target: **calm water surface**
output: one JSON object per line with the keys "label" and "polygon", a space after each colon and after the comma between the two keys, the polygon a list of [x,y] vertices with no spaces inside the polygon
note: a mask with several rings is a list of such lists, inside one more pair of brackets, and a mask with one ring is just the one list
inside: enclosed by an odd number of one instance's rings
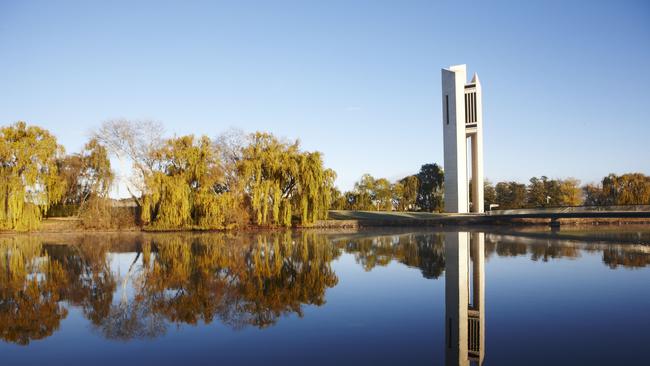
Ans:
{"label": "calm water surface", "polygon": [[618,365],[647,363],[650,338],[650,243],[647,231],[562,234],[411,231],[399,229],[341,233],[290,232],[232,236],[221,234],[142,234],[66,236],[0,236],[0,365],[198,365],[202,364],[249,365]]}

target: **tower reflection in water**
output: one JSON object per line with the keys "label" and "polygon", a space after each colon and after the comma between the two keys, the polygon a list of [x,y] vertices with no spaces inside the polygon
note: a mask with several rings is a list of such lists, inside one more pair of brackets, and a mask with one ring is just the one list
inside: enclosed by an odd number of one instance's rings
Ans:
{"label": "tower reflection in water", "polygon": [[445,233],[445,250],[446,264],[445,287],[445,336],[446,340],[445,345],[446,365],[482,365],[485,352],[485,302],[484,291],[485,287],[484,266],[485,253],[484,248],[484,233],[479,233],[456,232],[454,233]]}

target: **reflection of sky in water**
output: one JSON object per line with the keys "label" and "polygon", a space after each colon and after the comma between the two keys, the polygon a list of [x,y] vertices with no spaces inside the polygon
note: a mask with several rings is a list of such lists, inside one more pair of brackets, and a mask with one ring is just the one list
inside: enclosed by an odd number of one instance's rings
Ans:
{"label": "reflection of sky in water", "polygon": [[[52,335],[23,346],[0,341],[0,353],[3,365],[148,364],[280,364],[287,365],[324,364],[383,364],[436,365],[445,363],[445,276],[428,280],[416,263],[403,264],[397,260],[365,270],[358,251],[350,249],[358,236],[334,242],[342,253],[329,263],[339,281],[334,286],[325,288],[323,306],[301,304],[302,316],[292,311],[282,313],[271,326],[261,328],[251,325],[233,328],[215,316],[209,325],[200,320],[197,325],[165,321],[166,331],[154,337],[125,340],[107,340],[102,331],[92,325],[81,307],[62,303],[69,311]],[[600,243],[594,246],[579,242],[561,243],[546,239],[507,239],[504,245],[523,245],[527,254],[518,253],[514,248],[503,249],[489,236],[486,240],[485,281],[485,365],[520,365],[629,364],[647,360],[642,352],[650,338],[650,266],[627,267],[621,264],[614,270],[603,262],[603,250],[614,247]],[[123,297],[123,281],[136,257],[136,252],[118,253],[108,253],[108,262],[117,282],[111,304],[118,306]],[[128,302],[132,303],[137,294],[138,278],[143,272],[143,256],[139,255],[125,289]],[[383,242],[376,238],[368,242],[373,249],[383,245],[394,249],[400,247],[400,235],[390,235]],[[549,248],[554,244],[574,257],[556,254],[557,258],[531,260],[534,245],[537,252],[558,253],[557,248]],[[644,247],[637,246],[631,252],[644,257]],[[171,298],[176,289],[164,289],[164,298]],[[626,255],[626,246],[616,245],[617,250]],[[430,245],[441,245],[433,240],[429,240]],[[153,252],[149,261],[157,260]],[[373,237],[370,231],[364,238]]]}
{"label": "reflection of sky in water", "polygon": [[110,266],[113,271],[116,275],[116,279],[118,283],[117,290],[118,296],[114,296],[113,303],[117,303],[121,300],[124,290],[128,299],[134,297],[133,278],[128,279],[126,282],[126,287],[123,287],[125,278],[127,275],[132,265],[137,257],[137,260],[133,266],[132,271],[137,271],[141,269],[142,263],[142,256],[138,256],[137,253],[108,253]]}

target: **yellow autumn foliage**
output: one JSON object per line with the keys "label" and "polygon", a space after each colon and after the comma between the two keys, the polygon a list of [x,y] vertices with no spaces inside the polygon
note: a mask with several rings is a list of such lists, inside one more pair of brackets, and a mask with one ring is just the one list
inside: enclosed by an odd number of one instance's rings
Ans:
{"label": "yellow autumn foliage", "polygon": [[33,230],[39,226],[42,216],[52,204],[56,203],[62,197],[65,187],[65,183],[58,174],[57,157],[63,154],[63,147],[57,143],[56,138],[47,131],[37,126],[27,126],[23,121],[0,129],[0,208],[0,229],[24,231]]}

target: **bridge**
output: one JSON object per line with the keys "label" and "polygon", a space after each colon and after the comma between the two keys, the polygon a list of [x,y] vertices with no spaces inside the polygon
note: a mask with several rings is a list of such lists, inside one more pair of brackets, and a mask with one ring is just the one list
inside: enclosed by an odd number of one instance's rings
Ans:
{"label": "bridge", "polygon": [[650,224],[650,205],[631,205],[627,206],[578,206],[525,209],[499,210],[489,211],[484,215],[490,218],[488,221],[527,219],[550,219],[551,225],[558,224],[560,219],[648,219]]}
{"label": "bridge", "polygon": [[527,209],[495,210],[484,213],[445,213],[411,212],[364,211],[334,210],[330,211],[330,220],[321,221],[317,226],[332,227],[405,226],[488,225],[494,224],[539,223],[548,223],[552,225],[559,225],[561,220],[583,220],[587,223],[597,223],[601,222],[618,223],[650,224],[650,205],[632,205],[630,206],[580,206]]}

